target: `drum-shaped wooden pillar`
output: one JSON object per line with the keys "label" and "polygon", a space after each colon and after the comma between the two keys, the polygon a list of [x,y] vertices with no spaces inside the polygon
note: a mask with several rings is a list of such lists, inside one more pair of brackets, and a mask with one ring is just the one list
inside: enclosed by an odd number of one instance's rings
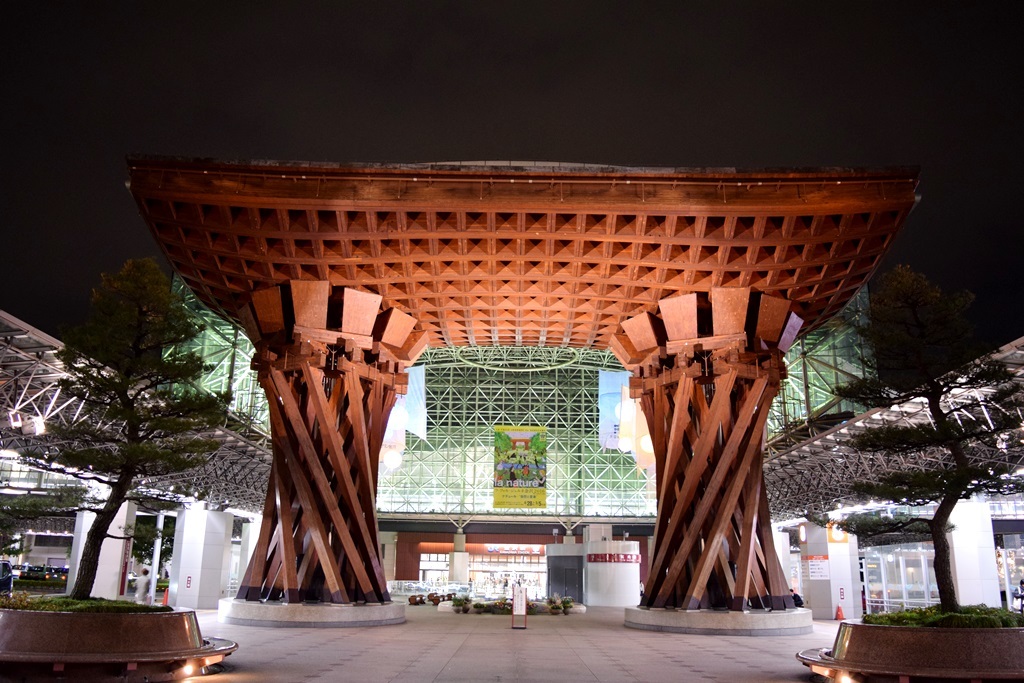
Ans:
{"label": "drum-shaped wooden pillar", "polygon": [[253,293],[251,304],[238,313],[257,348],[253,366],[268,397],[273,445],[273,460],[261,532],[236,598],[252,601],[266,599],[296,602],[315,600],[336,603],[381,603],[390,601],[379,551],[375,501],[379,455],[387,420],[398,394],[405,392],[407,377],[404,371],[426,347],[425,333],[414,331],[415,319],[392,308],[380,313],[381,296],[352,289],[334,288],[326,281],[295,281]]}
{"label": "drum-shaped wooden pillar", "polygon": [[642,606],[692,609],[723,607],[741,611],[749,605],[774,609],[792,608],[792,601],[774,545],[762,469],[762,452],[768,411],[784,377],[783,355],[793,341],[803,321],[790,311],[790,301],[740,288],[714,288],[709,295],[690,294],[659,301],[659,315],[643,313],[623,322],[624,334],[616,336],[611,349],[634,375],[630,384],[631,397],[640,399],[654,445],[658,494],[658,508],[653,555]]}

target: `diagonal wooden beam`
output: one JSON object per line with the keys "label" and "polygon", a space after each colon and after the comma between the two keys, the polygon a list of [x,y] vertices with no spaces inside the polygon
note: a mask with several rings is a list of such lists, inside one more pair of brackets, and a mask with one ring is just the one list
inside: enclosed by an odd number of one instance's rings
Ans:
{"label": "diagonal wooden beam", "polygon": [[[308,454],[313,450],[298,412],[298,406],[282,373],[277,370],[271,370],[263,381],[277,392],[282,402],[270,402],[269,406],[272,428],[281,434],[287,433],[285,426],[286,420],[291,423],[292,430],[299,443],[298,453],[294,452],[288,442],[281,443],[281,452],[298,498],[300,506],[304,510],[303,522],[308,528],[312,541],[316,548],[328,588],[333,602],[348,602],[348,595],[339,582],[340,573],[329,550],[329,539],[307,479],[307,473],[303,472],[298,460],[303,459],[308,467],[313,459]],[[295,572],[293,559],[291,565]]]}
{"label": "diagonal wooden beam", "polygon": [[[311,477],[327,512],[347,551],[353,555],[360,555],[351,537],[347,532],[347,526],[338,508],[336,500],[332,501],[332,490],[318,459],[306,425],[301,418],[298,405],[290,391],[283,391],[281,395],[282,405],[274,410],[283,410],[284,416],[278,413],[278,419],[288,418],[292,432],[299,443],[298,456],[303,460],[307,470],[306,474]],[[328,563],[323,568],[326,576],[330,571],[329,589],[340,597],[340,585],[331,585],[330,580],[337,581],[340,573],[327,543],[327,538],[317,503],[306,479],[296,476],[295,483],[304,507],[311,518],[310,522],[314,529],[323,530],[323,537],[314,536],[322,562]],[[361,563],[355,563],[355,568],[360,587],[366,593],[372,593],[372,582]],[[271,369],[269,375],[277,390],[287,389],[287,383],[281,371]],[[289,467],[298,468],[297,462],[293,465],[294,458],[289,458]],[[311,391],[307,384],[306,391]]]}
{"label": "diagonal wooden beam", "polygon": [[[752,467],[758,465],[761,452],[761,437],[769,412],[771,397],[763,401],[766,395],[762,388],[761,392],[753,391],[748,400],[759,411],[752,430],[742,430],[747,433],[743,440],[745,447],[743,455],[738,466],[739,476],[734,476],[722,500],[711,530],[704,540],[704,546],[700,560],[695,568],[684,598],[684,606],[688,609],[696,609],[699,605],[711,567],[711,561],[721,541],[726,525],[730,523],[733,509],[746,482],[745,474]],[[695,523],[701,512],[698,505],[698,513],[695,513]]]}
{"label": "diagonal wooden beam", "polygon": [[296,569],[296,559],[293,536],[294,530],[291,503],[288,493],[291,488],[289,476],[285,473],[285,468],[278,467],[274,472],[274,482],[276,510],[279,522],[276,529],[278,537],[278,548],[280,552],[281,571],[279,575],[280,587],[284,594],[285,601],[290,603],[300,601]]}
{"label": "diagonal wooden beam", "polygon": [[[263,512],[262,520],[253,553],[235,598],[250,601],[257,601],[261,598],[262,582],[270,549],[270,540],[273,532],[273,528],[278,522],[276,515],[276,500],[274,486],[268,485]],[[270,481],[273,482],[276,459],[272,459]]]}
{"label": "diagonal wooden beam", "polygon": [[369,452],[370,442],[367,430],[367,415],[364,404],[364,389],[359,377],[354,373],[346,373],[345,377],[347,398],[346,417],[351,426],[351,446],[349,454],[355,463],[357,474],[356,482],[362,514],[371,519],[376,519],[375,499],[377,494],[373,487],[374,478],[370,475],[372,459]]}
{"label": "diagonal wooden beam", "polygon": [[789,590],[789,583],[783,571],[776,547],[770,521],[770,513],[768,499],[764,492],[764,482],[763,471],[759,471],[762,493],[759,503],[759,513],[758,538],[763,549],[763,563],[768,579],[768,590],[772,597],[772,609],[791,609],[795,607],[792,596]]}
{"label": "diagonal wooden beam", "polygon": [[[671,576],[681,570],[680,557],[688,553],[689,549],[682,553],[675,550],[677,535],[683,530],[684,512],[692,504],[701,476],[708,465],[708,455],[718,437],[719,427],[727,416],[730,406],[730,396],[736,377],[736,373],[730,373],[716,380],[716,392],[711,404],[707,424],[702,424],[700,436],[693,449],[694,455],[687,467],[682,482],[682,487],[671,512],[652,565],[651,576],[655,578],[652,594],[655,598],[655,606],[662,607],[668,599],[669,588],[675,579]],[[706,491],[704,500],[711,502]],[[670,556],[674,559],[670,564]]]}
{"label": "diagonal wooden beam", "polygon": [[[694,508],[688,530],[675,553],[673,562],[667,566],[662,591],[655,599],[654,606],[661,607],[667,603],[669,591],[667,587],[675,584],[683,569],[684,559],[696,546],[698,541],[702,540],[700,532],[717,499],[719,491],[727,477],[731,474],[732,464],[747,439],[747,429],[759,406],[767,384],[767,378],[762,378],[755,382],[749,393],[719,458],[714,464],[714,469],[700,500]],[[706,450],[695,449],[694,462],[700,463],[696,466],[694,478],[699,477],[707,465],[707,458],[701,455],[711,448],[710,440],[705,439],[709,431],[704,431],[701,436]],[[712,403],[712,413],[716,412],[715,405],[721,398],[728,405],[731,401],[730,397],[732,382],[722,384],[730,390],[720,394],[718,388]],[[705,428],[710,429],[712,434],[717,434],[720,420],[712,420]],[[682,495],[677,502],[677,512],[673,515],[682,518],[683,508],[679,503],[683,500]],[[697,483],[693,481],[691,490],[695,491]],[[692,493],[686,507],[693,501]],[[704,553],[708,549],[705,540]],[[731,372],[729,377],[736,378]],[[760,414],[757,419],[761,422]]]}
{"label": "diagonal wooden beam", "polygon": [[[303,371],[310,395],[309,401],[315,411],[326,450],[337,480],[335,488],[330,491],[329,499],[337,501],[339,491],[349,510],[348,520],[354,519],[363,547],[368,549],[367,557],[376,580],[373,592],[381,600],[386,599],[381,588],[386,586],[383,569],[379,560],[375,536],[371,534],[367,520],[363,514],[345,455],[342,440],[337,430],[332,428],[333,424],[329,410],[329,401],[323,390],[323,371],[307,366]],[[335,525],[347,553],[352,553],[351,546],[343,541],[344,536],[349,535],[347,525],[339,524],[339,520],[334,520]],[[346,385],[342,384],[339,390]]]}
{"label": "diagonal wooden beam", "polygon": [[754,559],[756,539],[755,532],[758,519],[758,503],[760,495],[760,470],[756,467],[751,467],[747,475],[741,506],[743,513],[742,523],[738,541],[736,567],[736,577],[737,587],[733,594],[730,609],[736,611],[742,611],[745,607],[749,598],[749,590]]}

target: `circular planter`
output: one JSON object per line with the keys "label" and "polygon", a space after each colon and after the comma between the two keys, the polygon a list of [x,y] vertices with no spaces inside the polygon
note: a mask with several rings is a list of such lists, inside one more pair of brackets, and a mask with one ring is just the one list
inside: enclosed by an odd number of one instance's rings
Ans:
{"label": "circular planter", "polygon": [[0,610],[0,661],[5,674],[24,681],[51,680],[55,677],[72,678],[77,681],[161,681],[178,679],[200,673],[202,668],[218,662],[238,648],[233,641],[202,637],[194,612],[96,613],[45,612],[16,610]]}
{"label": "circular planter", "polygon": [[844,621],[840,625],[832,648],[806,650],[797,654],[797,658],[814,672],[827,678],[836,679],[843,674],[861,674],[865,681],[897,681],[902,677],[928,677],[951,681],[962,680],[1020,680],[1024,671],[1024,628],[958,629],[869,625],[854,621]]}

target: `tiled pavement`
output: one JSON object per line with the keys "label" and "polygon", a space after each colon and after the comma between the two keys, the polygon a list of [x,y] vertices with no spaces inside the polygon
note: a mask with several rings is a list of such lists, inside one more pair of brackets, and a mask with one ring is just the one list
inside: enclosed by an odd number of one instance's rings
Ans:
{"label": "tiled pavement", "polygon": [[560,682],[664,681],[738,683],[785,683],[810,681],[810,672],[793,657],[798,650],[832,645],[838,622],[814,622],[814,633],[802,636],[751,637],[666,634],[624,628],[622,608],[588,608],[587,614],[529,616],[526,629],[511,630],[511,616],[440,613],[431,605],[408,607],[406,624],[382,627],[321,629],[248,627],[220,624],[215,611],[198,612],[203,635],[237,640],[240,649],[226,660],[223,673],[193,681],[208,683],[256,683],[314,681],[461,682]]}

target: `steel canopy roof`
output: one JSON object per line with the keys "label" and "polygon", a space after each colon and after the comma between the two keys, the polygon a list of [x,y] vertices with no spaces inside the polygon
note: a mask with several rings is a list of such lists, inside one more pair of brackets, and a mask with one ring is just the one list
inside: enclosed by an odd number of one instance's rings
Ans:
{"label": "steel canopy roof", "polygon": [[631,168],[559,164],[464,164],[348,165],[134,157],[128,160],[130,189],[145,220],[172,265],[203,302],[233,320],[254,291],[294,280],[322,280],[383,295],[384,304],[414,315],[433,346],[549,346],[604,349],[622,321],[643,311],[655,312],[659,299],[719,287],[742,287],[786,297],[811,330],[839,311],[869,278],[914,205],[918,171],[914,168],[771,170]]}

